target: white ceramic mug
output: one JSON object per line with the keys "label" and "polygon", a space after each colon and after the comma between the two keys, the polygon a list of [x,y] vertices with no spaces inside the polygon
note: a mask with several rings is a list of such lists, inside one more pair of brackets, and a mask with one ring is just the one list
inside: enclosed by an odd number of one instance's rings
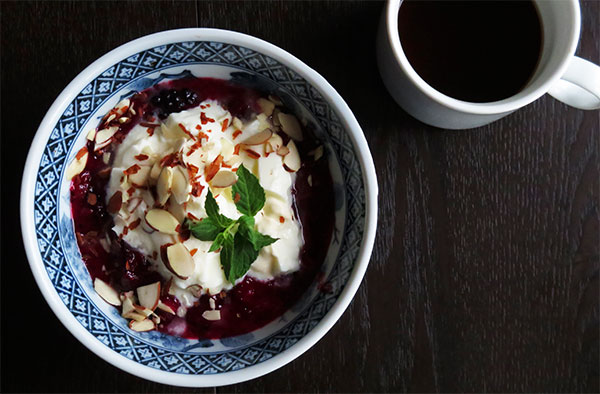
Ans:
{"label": "white ceramic mug", "polygon": [[426,124],[447,129],[466,129],[480,126],[493,122],[534,101],[546,93],[571,106],[582,109],[600,109],[600,67],[574,55],[580,35],[580,8],[577,0],[534,0],[538,9],[543,29],[543,46],[539,63],[529,83],[516,95],[503,100],[487,103],[473,103],[452,98],[434,89],[418,75],[409,62],[402,48],[398,32],[398,12],[403,0],[388,0],[383,12],[379,28],[377,43],[377,54],[380,73],[389,92],[404,110]]}

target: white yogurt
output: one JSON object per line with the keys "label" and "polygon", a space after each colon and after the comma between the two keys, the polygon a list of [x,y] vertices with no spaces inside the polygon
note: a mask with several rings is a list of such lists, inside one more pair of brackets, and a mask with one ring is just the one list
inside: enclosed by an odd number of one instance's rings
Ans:
{"label": "white yogurt", "polygon": [[[265,115],[259,115],[253,120],[243,123],[214,101],[208,100],[195,108],[172,114],[150,135],[145,126],[136,125],[116,150],[113,167],[109,183],[108,198],[118,191],[122,192],[123,203],[120,211],[113,216],[115,224],[113,230],[132,246],[145,255],[157,271],[167,279],[172,278],[171,293],[178,297],[184,306],[190,307],[197,299],[188,286],[200,285],[203,293],[215,294],[231,288],[234,284],[228,282],[221,267],[219,252],[207,252],[213,242],[197,240],[193,236],[183,242],[184,246],[193,253],[194,273],[184,280],[176,276],[165,266],[160,256],[160,246],[179,241],[178,236],[153,231],[144,220],[146,212],[155,206],[155,200],[147,186],[156,184],[159,162],[168,155],[175,153],[183,163],[173,168],[185,176],[186,192],[179,202],[173,193],[164,207],[181,223],[185,217],[201,219],[207,216],[203,206],[209,186],[223,215],[235,219],[241,216],[232,200],[231,187],[219,188],[206,181],[205,171],[221,154],[223,163],[221,170],[226,171],[236,169],[241,163],[257,177],[266,194],[265,206],[255,217],[256,229],[279,240],[263,248],[247,274],[257,278],[267,280],[299,269],[299,252],[303,243],[300,225],[292,210],[291,190],[296,174],[285,170],[282,157],[270,150],[267,144],[248,146],[250,154],[243,148],[236,154],[235,145],[271,126]],[[193,180],[204,189],[193,196],[189,168],[198,170]],[[136,165],[140,167],[135,175],[125,175],[124,171]],[[141,184],[139,188],[134,185],[135,176]],[[255,159],[255,153],[261,156]]]}

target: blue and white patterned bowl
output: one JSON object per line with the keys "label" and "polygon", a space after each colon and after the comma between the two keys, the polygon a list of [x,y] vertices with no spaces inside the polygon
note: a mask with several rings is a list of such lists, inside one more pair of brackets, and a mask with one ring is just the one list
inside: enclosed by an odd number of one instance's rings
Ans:
{"label": "blue and white patterned bowl", "polygon": [[[90,350],[119,368],[149,380],[180,386],[213,386],[236,383],[263,375],[293,360],[319,340],[339,318],[355,294],[368,264],[375,236],[377,204],[377,182],[372,159],[362,130],[345,102],[321,76],[290,54],[264,41],[235,32],[211,29],[182,29],[153,34],[125,44],[102,57],[87,68],[71,82],[56,100],[42,121],[31,147],[24,172],[21,194],[21,220],[24,243],[34,276],[49,305],[65,326]],[[315,282],[295,306],[279,319],[252,333],[226,339],[194,341],[170,336],[157,332],[136,333],[127,328],[127,321],[97,296],[76,244],[70,211],[68,183],[63,175],[65,167],[84,143],[86,131],[96,126],[100,117],[124,97],[166,79],[178,78],[189,74],[227,79],[276,94],[304,121],[312,124],[325,145],[334,181],[336,208],[335,233],[321,274],[331,285],[331,292],[321,292]]]}

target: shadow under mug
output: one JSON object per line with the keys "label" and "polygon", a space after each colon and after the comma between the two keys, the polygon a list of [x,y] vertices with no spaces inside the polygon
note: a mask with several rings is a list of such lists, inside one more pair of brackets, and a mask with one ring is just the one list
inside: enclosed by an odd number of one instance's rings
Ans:
{"label": "shadow under mug", "polygon": [[574,55],[579,39],[581,18],[579,0],[534,0],[539,13],[543,31],[543,46],[537,68],[529,82],[520,92],[513,96],[502,100],[488,103],[474,103],[455,99],[436,90],[421,78],[410,64],[402,48],[398,32],[398,12],[403,0],[388,0],[382,14],[377,39],[377,59],[381,76],[389,92],[403,109],[417,119],[432,126],[448,129],[467,129],[481,126],[497,120],[534,101],[546,93],[571,106],[582,109],[600,109],[600,67]]}

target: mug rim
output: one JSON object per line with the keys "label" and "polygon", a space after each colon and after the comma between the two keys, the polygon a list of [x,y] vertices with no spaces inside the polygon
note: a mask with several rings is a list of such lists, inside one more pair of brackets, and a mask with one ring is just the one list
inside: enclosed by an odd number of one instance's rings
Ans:
{"label": "mug rim", "polygon": [[[412,66],[402,48],[398,31],[398,12],[393,10],[400,8],[402,0],[387,0],[384,10],[387,36],[394,56],[398,65],[417,89],[430,99],[445,107],[461,112],[479,115],[490,115],[511,112],[529,104],[548,92],[553,84],[564,74],[574,55],[579,41],[581,18],[578,0],[567,0],[570,6],[574,16],[568,32],[569,38],[569,46],[566,54],[555,69],[538,88],[532,89],[530,85],[516,94],[507,98],[498,101],[481,103],[471,102],[457,99],[440,92],[434,88],[422,78],[418,74]],[[531,0],[538,4],[542,0]]]}

